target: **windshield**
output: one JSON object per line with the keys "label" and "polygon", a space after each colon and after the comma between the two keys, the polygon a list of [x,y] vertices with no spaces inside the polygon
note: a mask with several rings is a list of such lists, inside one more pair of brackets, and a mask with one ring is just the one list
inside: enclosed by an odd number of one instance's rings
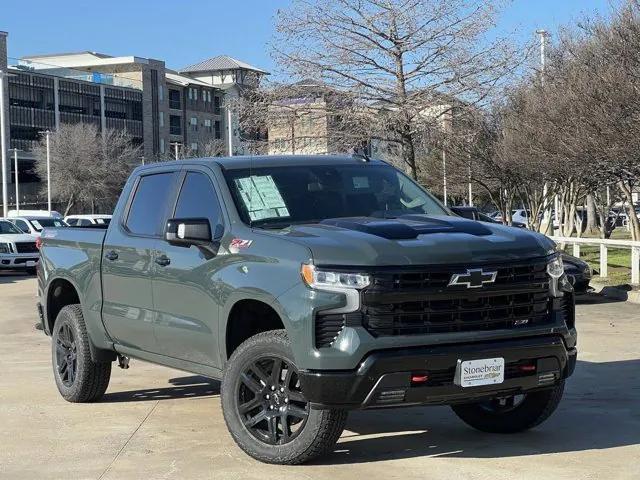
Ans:
{"label": "windshield", "polygon": [[391,218],[406,214],[449,215],[439,202],[398,170],[386,165],[315,165],[311,166],[294,166],[228,170],[225,174],[236,205],[245,223],[266,228],[283,228],[292,224],[314,223],[331,218],[366,216],[370,217]]}
{"label": "windshield", "polygon": [[22,234],[23,232],[17,227],[10,222],[6,221],[0,221],[0,234]]}
{"label": "windshield", "polygon": [[44,228],[48,228],[55,227],[53,228],[62,227],[67,227],[68,225],[62,220],[54,218],[41,218],[37,219],[30,219],[29,221],[36,231],[41,232]]}

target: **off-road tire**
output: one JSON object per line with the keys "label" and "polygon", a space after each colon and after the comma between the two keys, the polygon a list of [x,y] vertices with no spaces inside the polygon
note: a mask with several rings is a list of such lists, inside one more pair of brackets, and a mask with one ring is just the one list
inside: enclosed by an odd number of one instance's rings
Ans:
{"label": "off-road tire", "polygon": [[[55,383],[62,397],[69,402],[78,403],[94,402],[100,399],[106,391],[110,379],[112,362],[94,362],[91,357],[89,338],[80,305],[74,304],[63,307],[56,318],[52,334],[52,361]],[[75,347],[76,369],[73,381],[67,385],[61,375],[56,354],[58,343],[61,339],[61,332],[67,326],[72,334]]]}
{"label": "off-road tire", "polygon": [[493,411],[487,408],[481,403],[455,405],[451,406],[457,416],[470,426],[484,432],[495,433],[515,433],[525,431],[542,423],[555,411],[563,395],[564,387],[564,380],[552,388],[527,394],[520,404],[510,410],[504,411]]}
{"label": "off-road tire", "polygon": [[304,463],[331,451],[344,429],[348,412],[341,410],[320,410],[308,409],[308,417],[300,433],[287,443],[276,445],[267,443],[256,438],[243,423],[238,409],[239,405],[238,390],[240,388],[241,376],[247,366],[261,358],[268,356],[278,357],[295,367],[290,341],[284,329],[260,333],[250,338],[236,349],[226,365],[222,382],[221,393],[224,418],[228,429],[233,439],[242,450],[255,459],[267,463],[290,465]]}

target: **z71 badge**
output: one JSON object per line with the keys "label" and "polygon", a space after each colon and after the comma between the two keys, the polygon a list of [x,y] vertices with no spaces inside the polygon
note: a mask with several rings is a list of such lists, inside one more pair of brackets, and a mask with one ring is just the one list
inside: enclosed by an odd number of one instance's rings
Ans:
{"label": "z71 badge", "polygon": [[231,240],[230,244],[230,248],[233,249],[238,249],[236,250],[247,248],[252,244],[252,240],[248,240],[236,238],[235,238]]}

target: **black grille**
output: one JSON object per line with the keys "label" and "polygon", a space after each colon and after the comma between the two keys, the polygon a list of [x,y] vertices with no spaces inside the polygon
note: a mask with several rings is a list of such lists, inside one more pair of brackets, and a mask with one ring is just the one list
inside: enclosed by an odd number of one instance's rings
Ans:
{"label": "black grille", "polygon": [[37,247],[35,242],[18,242],[14,245],[16,245],[17,253],[37,253],[38,251]]}
{"label": "black grille", "polygon": [[549,286],[546,271],[546,258],[530,262],[504,265],[474,265],[473,268],[481,268],[486,272],[497,272],[496,281],[479,288],[467,288],[463,285],[447,286],[453,274],[466,272],[469,266],[451,267],[430,267],[381,270],[372,274],[372,285],[362,292],[363,325],[375,336],[409,335],[490,330],[521,327],[546,323],[551,321],[548,292]]}

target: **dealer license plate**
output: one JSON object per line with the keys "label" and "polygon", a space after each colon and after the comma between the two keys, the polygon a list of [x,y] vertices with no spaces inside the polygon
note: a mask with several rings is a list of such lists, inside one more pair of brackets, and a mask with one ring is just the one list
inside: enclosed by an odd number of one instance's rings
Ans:
{"label": "dealer license plate", "polygon": [[505,366],[504,358],[490,358],[486,359],[470,360],[466,361],[458,360],[455,376],[454,383],[462,387],[470,387],[503,383]]}

